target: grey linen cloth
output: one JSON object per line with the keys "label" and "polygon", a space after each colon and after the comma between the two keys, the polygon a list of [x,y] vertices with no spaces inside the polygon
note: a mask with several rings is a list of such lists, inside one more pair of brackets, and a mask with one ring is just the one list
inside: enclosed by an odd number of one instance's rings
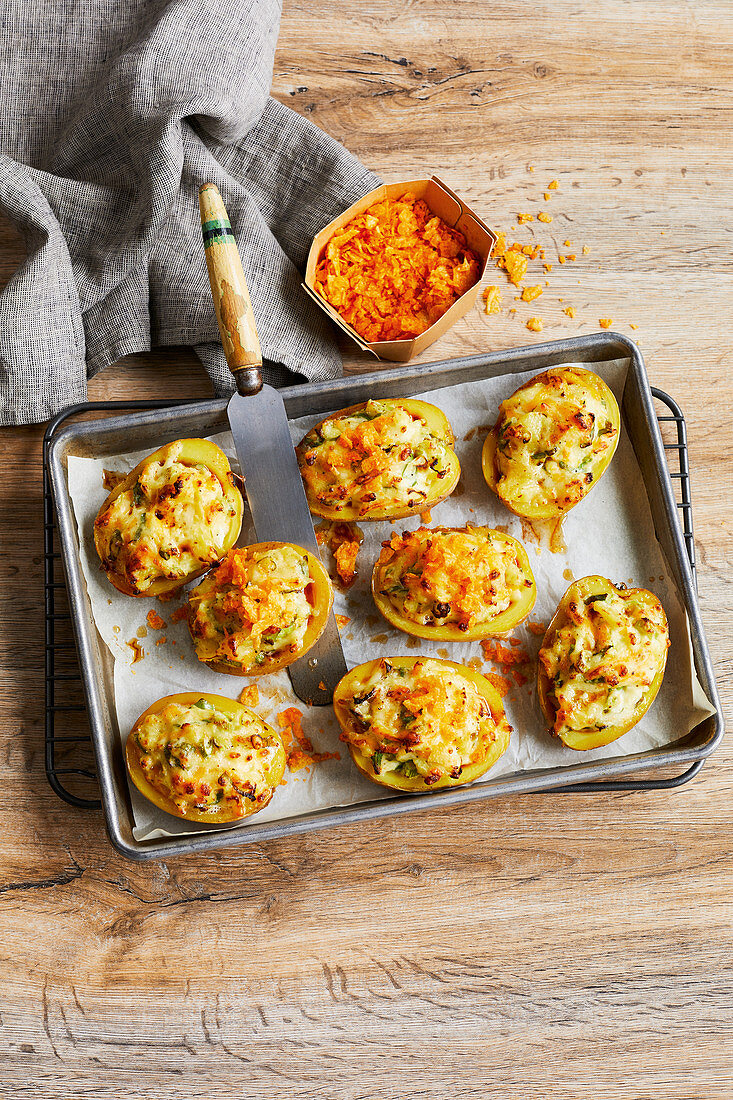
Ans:
{"label": "grey linen cloth", "polygon": [[28,258],[0,295],[0,424],[37,422],[86,397],[86,379],[127,354],[162,345],[193,345],[220,395],[233,391],[232,381],[219,344],[200,232],[197,192],[200,183],[211,180],[220,188],[237,238],[251,294],[269,380],[275,384],[335,376],[342,366],[331,323],[299,286],[311,237],[340,211],[380,182],[337,142],[268,95],[280,14],[277,0],[78,0],[7,0],[3,5],[0,162],[0,204],[25,239]]}

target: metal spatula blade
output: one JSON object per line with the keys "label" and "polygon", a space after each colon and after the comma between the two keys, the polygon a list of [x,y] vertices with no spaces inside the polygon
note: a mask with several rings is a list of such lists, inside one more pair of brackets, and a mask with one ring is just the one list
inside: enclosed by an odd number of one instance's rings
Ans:
{"label": "metal spatula blade", "polygon": [[[223,348],[238,389],[228,404],[228,417],[245,484],[246,494],[258,540],[292,542],[317,555],[319,550],[290,434],[284,404],[278,391],[262,384],[261,372],[262,358],[252,308],[238,250],[221,196],[214,184],[204,184],[199,191],[202,228],[212,292]],[[301,700],[313,706],[331,703],[335,686],[347,670],[334,616],[332,612],[323,635],[307,654],[287,668],[295,692]]]}

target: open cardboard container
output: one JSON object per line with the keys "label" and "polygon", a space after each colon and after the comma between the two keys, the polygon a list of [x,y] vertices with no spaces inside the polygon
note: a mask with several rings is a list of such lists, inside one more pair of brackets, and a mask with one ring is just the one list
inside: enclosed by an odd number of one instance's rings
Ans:
{"label": "open cardboard container", "polygon": [[[304,287],[331,319],[363,349],[382,359],[397,362],[407,362],[432,344],[474,305],[489,257],[496,242],[496,236],[460,198],[438,178],[434,176],[430,179],[421,179],[380,186],[361,198],[320,231],[313,240],[307,260]],[[459,230],[466,238],[468,245],[478,254],[481,261],[479,275],[475,285],[468,290],[429,328],[415,338],[388,341],[366,342],[314,288],[317,263],[325,246],[334,233],[375,203],[386,198],[397,198],[409,192],[424,200],[428,207],[448,225]]]}

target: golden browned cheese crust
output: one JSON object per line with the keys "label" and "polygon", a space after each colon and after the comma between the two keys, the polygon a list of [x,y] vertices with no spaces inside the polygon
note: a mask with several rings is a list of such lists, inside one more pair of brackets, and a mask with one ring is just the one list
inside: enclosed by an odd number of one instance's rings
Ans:
{"label": "golden browned cheese crust", "polygon": [[437,438],[426,421],[394,403],[369,401],[363,408],[348,415],[332,417],[310,431],[297,449],[299,462],[309,501],[318,507],[333,510],[356,509],[357,518],[379,509],[406,509],[417,507],[435,495],[443,480],[449,476],[451,452],[444,439]]}
{"label": "golden browned cheese crust", "polygon": [[307,595],[312,582],[307,555],[295,546],[284,544],[264,548],[258,545],[231,550],[213,574],[206,578],[190,595],[191,616],[190,623],[197,654],[201,660],[228,663],[247,669],[255,669],[274,656],[287,651],[294,653],[300,649],[313,611]]}
{"label": "golden browned cheese crust", "polygon": [[145,464],[133,486],[118,494],[95,519],[95,543],[104,569],[123,578],[132,593],[143,594],[160,578],[185,580],[222,556],[236,510],[215,473],[204,464],[194,464],[181,460],[182,442],[166,448],[165,456]]}
{"label": "golden browned cheese crust", "polygon": [[422,658],[409,669],[382,660],[368,681],[358,684],[358,692],[341,701],[349,713],[349,723],[340,736],[370,761],[375,774],[381,775],[394,770],[407,777],[421,775],[429,786],[444,776],[458,778],[464,768],[482,759],[497,736],[497,727],[488,704],[475,686],[455,668],[430,658]]}
{"label": "golden browned cheese crust", "polygon": [[399,614],[414,622],[432,626],[453,623],[463,630],[490,621],[524,599],[527,588],[533,588],[533,581],[521,566],[514,541],[486,528],[469,528],[461,529],[431,529],[424,527],[392,537],[384,546],[378,562],[375,582],[379,590]]}
{"label": "golden browned cheese crust", "polygon": [[577,504],[590,489],[596,477],[596,467],[604,455],[615,447],[618,435],[617,412],[613,396],[596,376],[586,372],[559,368],[549,370],[502,402],[498,421],[494,431],[496,439],[495,464],[497,494],[519,515],[531,515],[537,510],[551,508],[562,512]]}
{"label": "golden browned cheese crust", "polygon": [[589,730],[603,731],[628,725],[665,662],[669,641],[666,617],[659,601],[645,590],[634,590],[627,597],[605,586],[602,591],[569,600],[563,622],[546,640],[539,653],[539,660],[550,684],[548,694],[555,709],[554,732],[561,737],[566,733]]}
{"label": "golden browned cheese crust", "polygon": [[224,808],[231,819],[240,818],[268,801],[272,793],[272,773],[283,746],[257,715],[243,708],[231,713],[218,710],[203,697],[193,704],[169,703],[163,710],[145,717],[133,733],[140,768],[150,785],[172,802],[182,815],[191,810],[220,814]]}

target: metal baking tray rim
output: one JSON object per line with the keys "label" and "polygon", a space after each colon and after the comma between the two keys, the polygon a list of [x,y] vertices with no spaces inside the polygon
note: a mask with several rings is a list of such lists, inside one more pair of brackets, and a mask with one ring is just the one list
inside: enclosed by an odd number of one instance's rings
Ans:
{"label": "metal baking tray rim", "polygon": [[[95,677],[83,676],[106,825],[113,846],[128,859],[140,861],[270,839],[316,829],[509,794],[536,792],[612,779],[625,773],[704,760],[716,749],[724,733],[722,711],[700,615],[691,568],[679,527],[677,508],[641,353],[634,343],[622,335],[610,332],[459,359],[407,366],[318,383],[287,388],[282,391],[289,417],[340,408],[344,403],[341,394],[349,392],[349,403],[354,403],[354,391],[394,383],[393,393],[407,394],[441,386],[440,376],[460,370],[464,381],[474,368],[487,378],[487,368],[502,366],[494,374],[545,369],[581,354],[580,361],[591,363],[628,355],[636,377],[641,408],[650,436],[655,470],[674,553],[668,564],[680,570],[677,579],[689,618],[697,671],[716,713],[700,725],[713,725],[703,744],[681,747],[696,731],[667,746],[626,757],[520,773],[475,786],[362,803],[240,829],[140,842],[127,840],[120,828],[119,813],[122,809],[120,791],[124,792],[125,813],[131,813],[126,783],[115,789],[112,754],[107,752],[102,733],[109,723],[116,729],[116,717],[108,710]],[[207,432],[226,429],[226,400],[217,399],[175,405],[167,409],[64,426],[50,442],[47,458],[69,595],[71,617],[82,670],[92,668],[101,657],[100,643],[91,615],[76,545],[75,520],[66,484],[63,451],[67,439],[91,436],[103,423],[105,434],[128,429],[131,415],[140,426],[155,421],[161,439],[176,437],[174,425],[183,416],[202,416],[209,425]]]}

